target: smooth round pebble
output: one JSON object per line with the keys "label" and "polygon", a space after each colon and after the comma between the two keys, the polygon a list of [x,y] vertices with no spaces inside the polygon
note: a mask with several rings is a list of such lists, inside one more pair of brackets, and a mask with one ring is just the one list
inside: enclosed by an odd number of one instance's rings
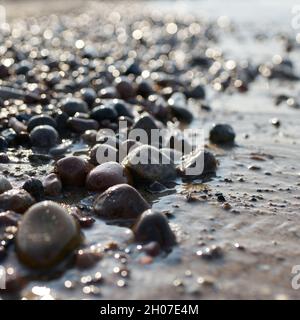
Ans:
{"label": "smooth round pebble", "polygon": [[19,226],[16,238],[16,249],[19,259],[28,266],[34,268],[46,268],[51,267],[58,263],[80,245],[82,239],[78,225],[73,217],[63,208],[54,202],[48,201],[44,201],[32,206],[25,214]]}
{"label": "smooth round pebble", "polygon": [[38,126],[45,125],[52,126],[50,127],[56,128],[57,125],[55,120],[51,117],[47,115],[38,115],[31,117],[27,124],[27,128],[28,132],[31,132],[34,128]]}
{"label": "smooth round pebble", "polygon": [[127,184],[114,185],[116,186],[111,187],[97,197],[94,203],[94,209],[95,213],[103,218],[110,219],[135,219],[139,217],[144,211],[150,208],[150,205],[146,201],[140,194],[136,189]]}
{"label": "smooth round pebble", "polygon": [[138,242],[148,244],[146,243],[156,242],[163,248],[170,248],[176,244],[176,238],[174,234],[169,225],[167,218],[163,214],[150,211],[152,210],[148,210],[143,213],[136,225],[132,228],[135,236],[135,240]]}
{"label": "smooth round pebble", "polygon": [[176,176],[176,171],[172,160],[159,151],[161,150],[149,145],[143,145],[136,148],[129,153],[127,157],[123,160],[122,164],[132,173],[133,178],[139,178],[145,180],[162,182],[174,179]]}
{"label": "smooth round pebble", "polygon": [[31,142],[34,147],[45,148],[49,148],[53,147],[57,144],[59,136],[56,130],[52,127],[48,125],[43,125],[35,127],[30,134],[30,138]]}
{"label": "smooth round pebble", "polygon": [[55,173],[57,173],[61,180],[63,184],[63,185],[68,186],[80,187],[84,185],[85,183],[86,177],[89,171],[89,166],[86,160],[83,159],[79,157],[74,156],[70,156],[59,160],[56,164],[55,169]]}
{"label": "smooth round pebble", "polygon": [[226,144],[233,143],[235,138],[235,133],[233,129],[230,125],[226,124],[216,124],[218,125],[214,125],[212,129],[210,131],[209,137],[211,142],[212,142],[216,144]]}
{"label": "smooth round pebble", "polygon": [[116,162],[107,162],[98,166],[91,171],[88,175],[86,181],[86,186],[88,190],[93,191],[104,191],[110,187],[119,184],[129,183],[128,173],[127,175],[124,169],[121,165]]}

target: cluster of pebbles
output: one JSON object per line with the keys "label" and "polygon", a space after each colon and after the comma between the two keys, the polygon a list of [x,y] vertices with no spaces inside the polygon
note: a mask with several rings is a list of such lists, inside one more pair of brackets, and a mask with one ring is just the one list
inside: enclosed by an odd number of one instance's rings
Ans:
{"label": "cluster of pebbles", "polygon": [[[115,12],[104,14],[90,12],[89,14],[58,16],[21,20],[7,27],[1,35],[0,92],[0,162],[8,168],[12,162],[10,156],[21,152],[32,165],[46,164],[48,169],[44,176],[20,177],[21,185],[3,173],[0,177],[0,228],[1,232],[0,261],[5,260],[12,247],[24,266],[46,272],[69,258],[78,267],[87,267],[100,259],[99,252],[92,252],[84,247],[84,228],[93,227],[94,219],[99,218],[105,221],[120,221],[133,231],[135,243],[144,245],[149,255],[157,255],[161,252],[168,252],[178,242],[165,214],[151,210],[151,204],[139,191],[145,187],[153,192],[160,192],[186,180],[209,179],[216,173],[219,163],[209,146],[190,146],[190,152],[183,155],[176,148],[176,142],[189,144],[183,136],[181,130],[191,123],[197,111],[189,109],[190,103],[195,104],[200,111],[210,112],[209,104],[206,100],[207,90],[245,92],[258,74],[268,77],[292,77],[287,60],[280,61],[271,66],[254,66],[247,62],[238,63],[227,59],[213,45],[218,36],[218,26],[209,23],[204,24],[189,15],[184,19],[173,19],[149,15],[134,18]],[[220,123],[212,126],[207,138],[214,144],[233,147],[236,135],[230,124]],[[166,129],[171,136],[157,146],[126,138],[132,129],[143,129],[150,136],[151,130]],[[92,197],[91,208],[76,206],[69,211],[65,203],[79,194]],[[194,167],[199,158],[204,161],[203,173],[189,177],[186,173],[187,169]],[[135,161],[142,154],[151,154],[158,159],[157,163],[140,164]],[[99,149],[116,157],[114,161],[101,162],[97,156]],[[127,128],[120,132],[119,121],[126,122]],[[81,149],[73,148],[80,145]]]}

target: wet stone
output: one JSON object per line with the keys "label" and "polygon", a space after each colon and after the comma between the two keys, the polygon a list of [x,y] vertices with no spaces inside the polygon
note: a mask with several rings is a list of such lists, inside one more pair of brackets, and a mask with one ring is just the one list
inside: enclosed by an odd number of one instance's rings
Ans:
{"label": "wet stone", "polygon": [[22,188],[28,192],[36,201],[41,201],[44,197],[44,188],[42,183],[39,179],[33,178],[29,178],[24,184]]}
{"label": "wet stone", "polygon": [[86,102],[80,99],[71,97],[73,98],[68,98],[62,102],[61,108],[63,112],[64,112],[70,116],[74,116],[77,112],[84,113],[88,113],[88,107]]}
{"label": "wet stone", "polygon": [[86,177],[89,171],[89,166],[87,162],[83,159],[79,157],[71,156],[62,159],[57,162],[55,167],[55,171],[58,175],[62,181],[63,185],[67,186],[80,187],[84,185]]}
{"label": "wet stone", "polygon": [[86,186],[88,190],[95,191],[104,191],[110,187],[118,184],[122,184],[130,182],[127,174],[122,166],[116,162],[107,162],[98,166],[91,171],[88,175],[86,181]]}
{"label": "wet stone", "polygon": [[212,153],[206,150],[199,149],[190,154],[186,156],[182,163],[177,167],[179,174],[183,177],[189,179],[199,178],[215,174],[218,166],[218,162],[215,157]]}
{"label": "wet stone", "polygon": [[118,160],[118,150],[114,147],[110,145],[106,144],[97,144],[91,149],[90,154],[90,163],[96,166],[103,163]]}
{"label": "wet stone", "polygon": [[123,160],[123,164],[132,174],[134,178],[138,178],[144,180],[151,181],[155,181],[162,182],[171,180],[176,177],[176,171],[173,163],[171,159],[166,156],[158,149],[149,145],[143,145],[136,148],[128,154],[128,156]]}
{"label": "wet stone", "polygon": [[156,130],[159,129],[155,122],[154,118],[153,117],[148,115],[144,115],[136,121],[136,123],[132,126],[132,130],[141,129],[145,131],[147,141],[140,141],[143,143],[149,143],[151,142],[152,144],[156,142],[152,141],[150,141],[151,137],[151,134],[152,130]]}
{"label": "wet stone", "polygon": [[45,177],[45,178],[43,181],[43,186],[45,194],[45,195],[55,197],[61,195],[62,189],[62,184],[58,176],[54,173],[53,173],[49,175]]}
{"label": "wet stone", "polygon": [[90,106],[92,106],[94,103],[97,97],[97,95],[94,89],[92,88],[84,88],[82,89],[81,90],[81,95],[83,100]]}
{"label": "wet stone", "polygon": [[101,105],[94,108],[91,113],[91,118],[96,120],[99,122],[103,121],[104,120],[109,120],[114,121],[117,119],[118,115],[118,114],[112,107],[108,106]]}
{"label": "wet stone", "polygon": [[135,219],[139,217],[144,211],[150,208],[150,205],[146,201],[140,194],[136,189],[126,184],[119,184],[121,185],[116,185],[108,189],[103,193],[96,198],[94,204],[94,210],[96,214],[103,218],[110,219]]}
{"label": "wet stone", "polygon": [[18,213],[23,213],[35,203],[35,202],[33,198],[28,192],[23,189],[12,189],[1,194],[0,197],[0,209],[5,210],[9,210],[14,211]]}
{"label": "wet stone", "polygon": [[116,79],[116,89],[121,98],[125,100],[129,100],[130,98],[134,98],[136,95],[136,93],[131,83],[128,79],[124,77],[121,77]]}
{"label": "wet stone", "polygon": [[77,118],[73,117],[75,118],[69,118],[67,122],[67,124],[71,130],[78,133],[82,133],[88,130],[97,130],[99,129],[99,125],[97,121],[91,119],[87,119]]}
{"label": "wet stone", "polygon": [[4,176],[0,176],[0,194],[1,194],[7,191],[12,189],[12,186],[8,179],[7,180]]}
{"label": "wet stone", "polygon": [[34,128],[38,126],[45,125],[52,126],[50,127],[56,128],[57,125],[55,120],[51,117],[47,115],[39,115],[31,117],[27,124],[27,128],[28,132],[31,132]]}
{"label": "wet stone", "polygon": [[80,245],[82,239],[78,225],[72,216],[68,214],[68,212],[56,203],[49,201],[45,201],[37,204],[30,208],[25,214],[20,224],[16,237],[16,248],[19,259],[28,266],[34,268],[46,268],[51,267],[58,263],[71,253]]}
{"label": "wet stone", "polygon": [[56,130],[52,127],[48,125],[43,125],[35,127],[30,134],[30,138],[31,142],[34,147],[45,148],[50,148],[56,145],[58,141],[59,136]]}
{"label": "wet stone", "polygon": [[210,131],[210,135],[209,137],[211,142],[218,144],[232,144],[234,141],[235,137],[235,133],[233,129],[230,125],[226,124],[216,124]]}
{"label": "wet stone", "polygon": [[145,244],[153,242],[157,242],[162,248],[170,248],[176,244],[176,238],[174,234],[169,225],[167,218],[163,214],[150,211],[152,210],[146,210],[140,218],[140,219],[134,227],[133,229],[136,241]]}

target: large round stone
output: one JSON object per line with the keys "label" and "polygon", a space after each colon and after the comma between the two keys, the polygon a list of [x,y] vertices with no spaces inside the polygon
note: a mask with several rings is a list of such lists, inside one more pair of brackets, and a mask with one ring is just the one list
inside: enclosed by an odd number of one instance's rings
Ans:
{"label": "large round stone", "polygon": [[16,238],[16,248],[19,259],[28,266],[34,268],[46,268],[51,267],[58,263],[62,260],[76,248],[78,247],[82,239],[80,232],[79,227],[73,217],[64,209],[56,203],[49,201],[44,201],[32,206],[25,214],[19,226]]}

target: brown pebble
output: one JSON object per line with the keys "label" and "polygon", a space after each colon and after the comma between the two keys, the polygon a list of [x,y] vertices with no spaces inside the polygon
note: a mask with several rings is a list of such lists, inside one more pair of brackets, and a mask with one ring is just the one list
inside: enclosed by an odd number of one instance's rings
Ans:
{"label": "brown pebble", "polygon": [[53,173],[47,176],[46,176],[43,182],[44,191],[46,195],[55,197],[61,195],[62,189],[62,184],[57,174]]}
{"label": "brown pebble", "polygon": [[133,231],[135,236],[135,241],[146,244],[154,241],[158,243],[163,248],[168,249],[176,244],[176,238],[173,232],[170,227],[167,219],[164,215],[160,213],[153,212],[150,210],[146,210],[143,214],[137,224],[133,227]]}
{"label": "brown pebble", "polygon": [[135,219],[139,217],[144,211],[150,208],[150,205],[146,201],[140,194],[136,189],[127,184],[120,184],[109,188],[99,196],[96,199],[94,203],[94,209],[96,214],[104,218],[113,219]]}
{"label": "brown pebble", "polygon": [[55,167],[55,171],[58,175],[62,181],[63,185],[66,186],[80,187],[84,185],[86,177],[90,169],[89,165],[88,165],[87,161],[79,157],[71,156],[62,159],[57,162]]}
{"label": "brown pebble", "polygon": [[110,187],[118,184],[129,183],[128,174],[122,166],[116,162],[107,162],[98,166],[91,171],[88,175],[86,181],[86,186],[88,190],[93,191],[104,191]]}

